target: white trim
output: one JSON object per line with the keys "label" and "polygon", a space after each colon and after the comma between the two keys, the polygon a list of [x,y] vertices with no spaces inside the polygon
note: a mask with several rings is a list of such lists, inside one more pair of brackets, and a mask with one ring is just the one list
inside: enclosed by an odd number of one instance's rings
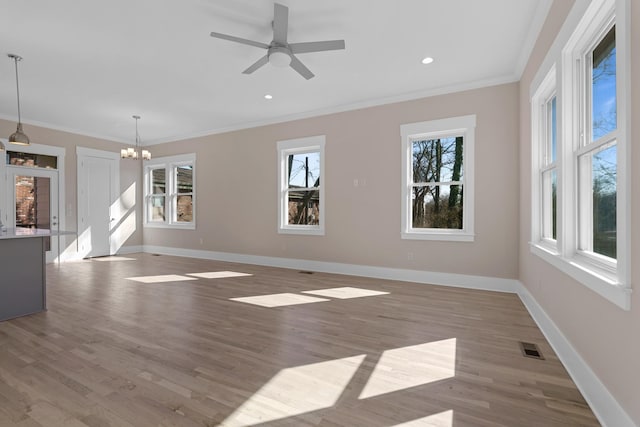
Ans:
{"label": "white trim", "polygon": [[259,256],[148,245],[130,247],[133,251],[123,250],[122,254],[134,253],[133,249],[142,248],[142,252],[211,260],[331,273],[419,283],[517,294],[520,299],[543,334],[602,425],[606,427],[636,427],[632,420],[568,340],[527,289],[519,280],[468,275],[346,264],[286,258]]}
{"label": "white trim", "polygon": [[587,8],[592,0],[576,0],[563,25],[550,48],[532,80],[529,93],[529,98],[533,97],[535,92],[552,67],[560,57],[562,50],[571,36],[578,23],[582,18]]}
{"label": "white trim", "polygon": [[[173,229],[192,230],[196,229],[196,208],[197,204],[196,189],[196,180],[197,170],[195,153],[182,154],[155,158],[143,161],[143,219],[142,223],[144,228]],[[193,169],[192,180],[192,221],[187,223],[178,222],[173,220],[175,213],[173,207],[173,198],[177,197],[177,193],[173,192],[173,186],[175,185],[174,168],[187,165],[191,165]],[[151,197],[149,185],[149,170],[165,168],[165,221],[151,222],[148,216],[148,199]]]}
{"label": "white trim", "polygon": [[[326,135],[318,135],[314,136],[280,141],[277,142],[277,162],[278,168],[277,191],[278,214],[277,233],[282,234],[311,235],[323,236],[325,233],[325,215],[326,209],[325,204],[326,196],[325,154]],[[288,224],[288,200],[285,195],[289,189],[288,184],[287,171],[288,173],[287,158],[290,154],[319,151],[320,172],[319,199],[319,225],[292,225]]]}
{"label": "white trim", "polygon": [[[116,221],[111,221],[109,225],[110,236],[108,241],[110,255],[116,254],[117,250],[111,237],[112,226],[119,223],[121,219],[121,212],[114,207],[114,201],[118,199],[120,192],[120,154],[115,152],[93,149],[80,146],[76,146],[76,213],[76,251],[80,258],[87,256],[89,252],[81,252],[81,245],[83,241],[83,234],[85,229],[81,222],[85,215],[83,210],[85,205],[84,200],[80,198],[86,193],[86,185],[88,184],[81,179],[81,173],[84,169],[84,162],[90,157],[105,159],[112,162],[114,176],[109,184],[111,188],[109,214]],[[66,259],[74,259],[70,254]]]}
{"label": "white trim", "polygon": [[[33,154],[42,154],[57,157],[58,187],[58,210],[57,214],[58,222],[58,230],[62,231],[66,230],[66,180],[65,176],[66,166],[65,162],[66,150],[64,147],[33,143],[27,146],[8,143],[8,139],[1,139],[5,146],[5,152],[21,152]],[[2,158],[0,161],[0,182],[1,188],[6,188],[6,159]],[[66,235],[58,235],[56,244],[62,252],[66,245]],[[0,211],[5,213],[5,221],[8,214],[8,208],[6,208],[5,198],[0,199]],[[63,259],[59,252],[55,261]]]}
{"label": "white trim", "polygon": [[[401,162],[402,166],[401,189],[401,238],[415,240],[432,240],[466,242],[471,242],[475,240],[474,225],[474,187],[475,137],[476,115],[468,115],[413,123],[404,124],[400,126],[401,142]],[[413,181],[411,177],[412,151],[412,140],[418,138],[431,138],[460,136],[464,137],[463,146],[463,207],[463,222],[461,230],[453,229],[417,229],[411,227],[411,196],[409,188]]]}
{"label": "white trim", "polygon": [[603,426],[618,427],[637,427],[633,421],[572,345],[562,332],[521,282],[516,281],[515,288],[516,292],[532,317],[561,361],[576,385],[583,395],[595,415]]}
{"label": "white trim", "polygon": [[[630,0],[578,0],[530,85],[532,124],[532,180],[531,252],[624,310],[629,310],[631,301],[631,241],[629,232],[631,228],[630,177],[631,166],[630,97],[627,92],[630,87],[630,25]],[[617,261],[581,249],[591,249],[585,242],[591,242],[591,226],[578,214],[592,211],[590,194],[591,184],[590,170],[578,167],[579,155],[594,152],[600,145],[615,140],[617,153]],[[599,141],[591,142],[590,129],[581,129],[586,124],[591,127],[584,117],[586,98],[583,93],[584,85],[584,65],[578,65],[611,24],[615,17],[616,29],[618,128]],[[540,138],[537,117],[539,113],[537,100],[546,84],[555,63],[556,68],[557,122],[557,244],[553,249],[548,242],[540,240],[540,187],[538,174],[541,163],[538,147]],[[585,146],[584,137],[590,142]]]}
{"label": "white trim", "polygon": [[[556,171],[556,179],[559,180],[558,166],[559,160],[559,153],[562,143],[559,121],[561,117],[558,113],[560,99],[557,95],[557,70],[555,62],[536,88],[531,98],[531,199],[531,241],[538,242],[545,241],[544,230],[544,217],[551,214],[545,210],[544,197],[544,187],[542,183],[542,172],[552,169],[545,162],[543,153],[550,144],[548,140],[550,125],[547,119],[546,106],[552,95],[556,93],[556,127],[557,145],[556,160],[553,167]],[[557,214],[557,235],[561,235],[559,216]],[[557,246],[548,241],[547,246]],[[545,108],[545,114],[542,113]]]}
{"label": "white trim", "polygon": [[624,310],[630,310],[632,290],[621,284],[606,271],[601,271],[590,265],[575,259],[569,259],[561,257],[557,252],[548,249],[539,244],[532,244],[529,245],[531,252],[543,259],[564,273],[568,275],[585,286]]}
{"label": "white trim", "polygon": [[119,248],[116,254],[117,255],[125,255],[144,252],[144,247],[141,245],[130,245],[128,246],[123,246]]}
{"label": "white trim", "polygon": [[76,151],[77,156],[90,157],[94,157],[105,158],[111,160],[120,160],[120,155],[119,153],[95,149],[77,146]]}
{"label": "white trim", "polygon": [[480,80],[436,88],[415,91],[383,98],[377,98],[360,102],[327,108],[323,108],[300,113],[262,120],[250,122],[186,134],[179,135],[147,141],[140,145],[149,146],[171,142],[176,142],[201,137],[260,127],[275,124],[339,113],[414,100],[478,89],[518,82],[521,76],[514,74],[509,74],[500,77]]}
{"label": "white trim", "polygon": [[427,271],[348,264],[300,259],[285,258],[199,250],[149,245],[144,245],[142,250],[146,253],[154,253],[167,255],[266,266],[293,269],[297,269],[373,278],[404,281],[418,283],[492,291],[511,293],[515,293],[515,279],[510,279]]}
{"label": "white trim", "polygon": [[553,0],[538,0],[536,9],[533,15],[529,29],[526,37],[520,48],[520,55],[516,62],[515,73],[520,79],[530,57],[532,51],[539,36],[552,4],[553,4]]}

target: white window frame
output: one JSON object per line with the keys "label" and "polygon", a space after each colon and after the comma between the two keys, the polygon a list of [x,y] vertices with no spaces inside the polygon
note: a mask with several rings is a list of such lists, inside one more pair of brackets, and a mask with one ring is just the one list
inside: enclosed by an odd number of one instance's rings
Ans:
{"label": "white window frame", "polygon": [[[318,235],[325,235],[325,199],[326,187],[325,164],[325,152],[326,135],[319,135],[310,137],[279,141],[277,143],[278,169],[278,233],[285,234]],[[288,224],[288,166],[287,159],[289,155],[306,152],[319,152],[320,162],[320,186],[307,189],[302,188],[298,190],[319,190],[319,225],[306,225]]]}
{"label": "white window frame", "polygon": [[[474,157],[476,115],[463,116],[406,124],[401,125],[402,188],[401,195],[401,239],[471,242],[475,239],[474,228]],[[412,143],[416,138],[433,139],[454,136],[463,136],[463,175],[461,181],[463,189],[463,220],[462,229],[411,228],[411,201],[413,180],[412,173]]]}
{"label": "white window frame", "polygon": [[[144,195],[143,212],[144,217],[143,226],[151,228],[196,229],[196,157],[195,153],[155,158],[144,162]],[[176,187],[176,169],[181,166],[186,166],[189,165],[193,167],[193,191],[192,195],[193,213],[193,220],[190,222],[178,222],[176,216],[176,206],[178,193]],[[153,194],[152,190],[151,171],[155,169],[165,169],[165,221],[151,221],[150,218],[151,211],[149,207]]]}
{"label": "white window frame", "polygon": [[[628,148],[630,132],[630,98],[627,93],[630,89],[630,2],[626,0],[592,0],[577,23],[569,23],[574,26],[565,36],[560,49],[549,51],[557,57],[558,71],[557,105],[558,119],[557,163],[558,173],[558,214],[557,245],[555,249],[541,243],[535,228],[536,219],[532,217],[532,232],[531,251],[601,296],[625,310],[629,310],[631,301],[630,182],[631,163]],[[591,180],[590,176],[579,176],[578,157],[615,139],[617,158],[617,197],[616,216],[617,260],[579,249],[589,231],[579,227],[579,215],[590,207],[580,206],[580,201],[589,198],[582,191],[591,185],[579,187],[580,180]],[[584,57],[597,45],[613,22],[616,27],[616,73],[617,129],[609,134],[605,140],[590,141],[591,124],[588,81],[585,77]],[[532,147],[534,156],[540,148],[540,136],[535,134],[536,126],[532,126]],[[540,206],[534,194],[532,212],[540,212]],[[532,193],[536,192],[534,179],[532,183]],[[532,105],[532,115],[536,112]]]}
{"label": "white window frame", "polygon": [[[548,210],[544,200],[546,195],[544,189],[545,184],[544,174],[553,170],[556,170],[557,190],[559,186],[559,174],[558,168],[560,147],[559,146],[559,97],[557,96],[556,79],[557,70],[554,64],[532,96],[531,109],[532,149],[531,153],[532,165],[532,215],[531,228],[532,242],[552,252],[557,253],[557,239],[550,238],[545,234],[546,229],[553,220],[551,216],[553,212]],[[551,161],[550,156],[551,142],[550,138],[551,126],[548,108],[549,102],[556,97],[556,161]],[[559,215],[556,215],[556,236],[558,236],[560,226]]]}

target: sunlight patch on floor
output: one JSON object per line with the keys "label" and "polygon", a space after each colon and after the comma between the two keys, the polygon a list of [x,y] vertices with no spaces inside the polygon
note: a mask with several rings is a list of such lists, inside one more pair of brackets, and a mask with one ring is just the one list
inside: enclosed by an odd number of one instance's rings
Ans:
{"label": "sunlight patch on floor", "polygon": [[440,413],[434,414],[429,416],[392,426],[393,427],[453,427],[453,410],[449,410]]}
{"label": "sunlight patch on floor", "polygon": [[198,280],[195,278],[178,275],[158,275],[156,276],[150,276],[130,277],[125,279],[145,283],[159,283],[181,281],[189,281]]}
{"label": "sunlight patch on floor", "polygon": [[230,298],[230,300],[271,308],[285,306],[321,302],[330,300],[291,293],[281,293],[277,294],[255,296],[234,298]]}
{"label": "sunlight patch on floor", "polygon": [[237,277],[252,276],[252,274],[238,272],[228,271],[218,271],[216,272],[190,273],[187,273],[188,276],[192,276],[200,278],[210,279],[227,278]]}
{"label": "sunlight patch on floor", "polygon": [[364,399],[410,388],[454,377],[456,360],[456,338],[444,340],[384,351],[359,397]]}
{"label": "sunlight patch on floor", "polygon": [[351,357],[295,367],[282,370],[223,421],[221,426],[232,427],[252,426],[332,407],[336,403],[364,359],[365,354]]}
{"label": "sunlight patch on floor", "polygon": [[352,287],[340,287],[338,288],[323,289],[319,290],[303,291],[303,293],[316,295],[340,299],[346,299],[363,297],[372,296],[385,295],[390,293],[365,289]]}
{"label": "sunlight patch on floor", "polygon": [[107,262],[128,261],[137,261],[137,259],[135,258],[124,257],[118,256],[109,256],[107,257],[103,257],[91,258],[92,261]]}

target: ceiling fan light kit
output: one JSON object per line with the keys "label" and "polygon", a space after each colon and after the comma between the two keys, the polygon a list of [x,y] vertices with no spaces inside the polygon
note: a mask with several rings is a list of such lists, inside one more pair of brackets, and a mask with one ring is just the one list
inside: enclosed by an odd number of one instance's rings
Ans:
{"label": "ceiling fan light kit", "polygon": [[280,68],[285,68],[290,66],[292,59],[289,52],[286,48],[280,48],[276,47],[269,50],[268,57],[269,63],[274,66]]}
{"label": "ceiling fan light kit", "polygon": [[267,54],[262,57],[249,67],[242,72],[245,74],[250,74],[268,63],[276,67],[283,68],[289,66],[309,81],[315,75],[294,55],[297,54],[346,49],[344,40],[335,40],[314,42],[288,43],[287,39],[288,27],[288,7],[274,2],[274,18],[272,22],[273,34],[273,39],[270,44],[263,43],[234,36],[215,32],[210,33],[211,37],[222,39],[260,48],[267,50]]}

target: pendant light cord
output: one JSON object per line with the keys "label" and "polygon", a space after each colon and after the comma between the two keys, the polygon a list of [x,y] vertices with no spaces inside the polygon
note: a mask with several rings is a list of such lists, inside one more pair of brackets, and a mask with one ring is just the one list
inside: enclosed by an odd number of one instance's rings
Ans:
{"label": "pendant light cord", "polygon": [[21,57],[17,55],[13,55],[12,57],[13,57],[15,65],[16,83],[17,100],[18,114],[18,123],[21,123],[21,118],[20,99],[19,86],[18,65],[18,61],[22,59]]}

